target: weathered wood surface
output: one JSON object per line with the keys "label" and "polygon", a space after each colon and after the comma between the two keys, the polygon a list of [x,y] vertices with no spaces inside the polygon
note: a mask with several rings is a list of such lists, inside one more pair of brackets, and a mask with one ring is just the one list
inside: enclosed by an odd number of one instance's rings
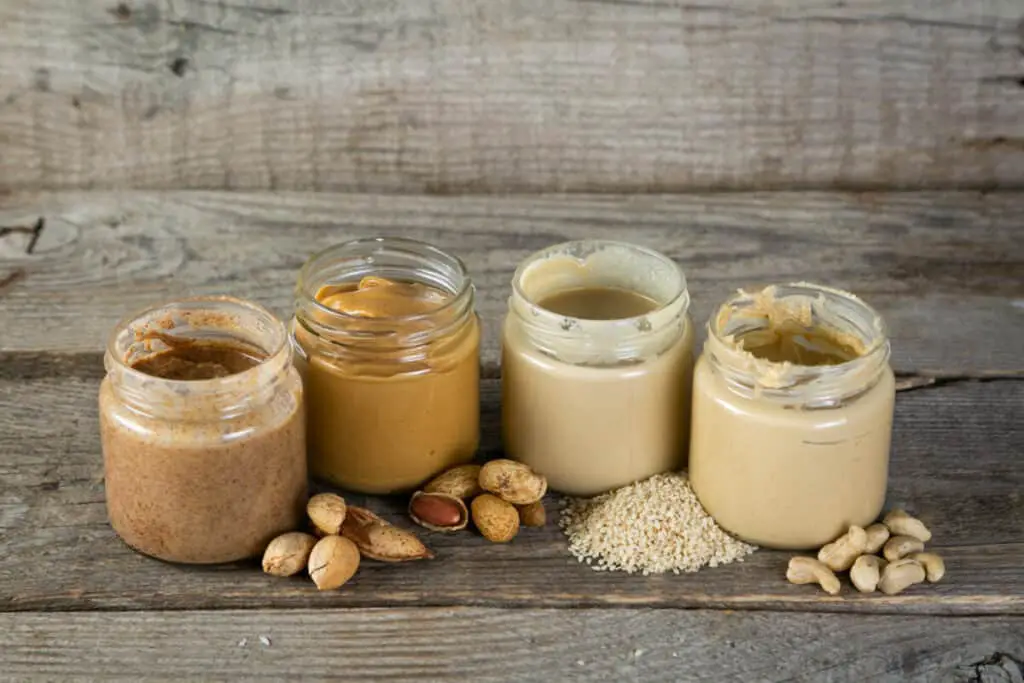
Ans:
{"label": "weathered wood surface", "polygon": [[634,609],[571,610],[401,609],[369,610],[13,615],[0,615],[0,678],[15,680],[275,680],[530,681],[606,680],[677,683],[681,681],[787,681],[974,682],[1021,681],[1024,618],[867,617],[852,619],[839,616]]}
{"label": "weathered wood surface", "polygon": [[0,290],[0,350],[98,351],[115,323],[127,313],[172,296],[221,292],[253,298],[288,316],[297,270],[313,251],[358,235],[401,235],[425,239],[463,257],[478,287],[478,308],[485,326],[483,361],[490,374],[496,373],[498,334],[515,265],[530,252],[568,238],[626,239],[663,250],[680,262],[688,274],[694,318],[701,330],[712,308],[737,287],[793,280],[821,281],[858,292],[879,309],[891,327],[895,367],[900,373],[948,376],[1022,375],[1024,316],[1024,193],[931,193],[834,194],[796,193],[721,194],[619,198],[590,196],[483,198],[435,198],[331,194],[139,193],[16,194],[0,200]]}
{"label": "weathered wood surface", "polygon": [[749,0],[633,2],[626,0],[388,0],[233,0],[2,0],[0,6],[0,188],[301,189],[453,193],[527,191],[673,192],[698,188],[733,189],[945,187],[986,188],[1024,185],[1024,7],[1016,0],[876,0],[765,2]]}
{"label": "weathered wood surface", "polygon": [[[491,544],[474,533],[425,535],[438,557],[435,561],[396,566],[366,562],[355,579],[341,590],[321,595],[307,579],[275,579],[261,574],[256,566],[216,569],[177,568],[139,556],[120,543],[106,522],[95,398],[103,368],[97,353],[66,356],[7,354],[0,364],[0,539],[0,611],[167,609],[429,605],[542,607],[635,606],[951,614],[1024,614],[1024,381],[956,382],[899,394],[888,503],[916,510],[935,532],[933,547],[945,557],[949,571],[943,583],[918,587],[898,596],[861,596],[847,585],[841,598],[830,598],[815,587],[793,587],[783,579],[789,554],[759,551],[742,563],[690,575],[646,577],[592,571],[569,556],[562,533],[553,523],[540,530],[526,530],[510,545]],[[497,380],[483,383],[483,458],[498,454]],[[348,496],[409,527],[405,500]],[[558,501],[553,495],[546,501],[550,519],[557,518]]]}

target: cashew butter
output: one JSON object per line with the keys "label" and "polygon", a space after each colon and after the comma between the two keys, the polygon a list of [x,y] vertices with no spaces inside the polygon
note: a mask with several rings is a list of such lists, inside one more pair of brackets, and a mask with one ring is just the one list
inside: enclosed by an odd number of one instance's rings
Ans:
{"label": "cashew butter", "polygon": [[530,256],[516,271],[502,338],[502,401],[503,443],[507,454],[546,476],[552,489],[573,495],[593,495],[684,466],[688,434],[693,332],[688,316],[689,299],[683,272],[670,258],[647,249],[618,242],[584,241],[559,244]]}
{"label": "cashew butter", "polygon": [[388,493],[412,490],[442,470],[471,460],[479,441],[479,323],[473,308],[473,288],[460,261],[426,244],[402,239],[368,239],[345,243],[314,256],[304,268],[300,279],[292,331],[307,398],[309,462],[313,475],[347,489],[367,493]]}
{"label": "cashew butter", "polygon": [[867,526],[877,518],[885,500],[895,392],[885,325],[872,308],[851,294],[816,284],[775,285],[755,293],[740,292],[725,303],[709,322],[707,343],[695,369],[689,471],[692,487],[705,508],[724,529],[749,542],[768,547],[794,549],[818,547],[841,535],[851,525]]}

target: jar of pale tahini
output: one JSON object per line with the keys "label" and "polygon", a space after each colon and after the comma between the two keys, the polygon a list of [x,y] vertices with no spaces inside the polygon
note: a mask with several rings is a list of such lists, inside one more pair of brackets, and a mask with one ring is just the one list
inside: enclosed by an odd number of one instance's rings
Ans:
{"label": "jar of pale tahini", "polygon": [[412,490],[442,470],[472,460],[479,442],[479,360],[480,326],[474,310],[474,288],[460,259],[422,242],[393,238],[357,239],[331,248],[312,257],[300,271],[292,331],[307,398],[310,469],[314,476],[350,490],[367,493],[388,493]]}
{"label": "jar of pale tahini", "polygon": [[503,442],[507,454],[546,475],[552,488],[571,495],[592,495],[684,466],[688,434],[690,385],[693,362],[693,330],[688,315],[689,297],[683,272],[670,258],[646,248],[609,241],[575,241],[554,246],[528,257],[516,271],[503,330],[502,377]]}
{"label": "jar of pale tahini", "polygon": [[172,302],[138,313],[117,326],[104,356],[107,373],[98,395],[108,515],[114,529],[133,549],[164,560],[186,563],[221,563],[258,556],[276,535],[296,528],[301,522],[308,492],[302,383],[292,364],[292,352],[285,325],[260,306],[233,298],[209,297]]}
{"label": "jar of pale tahini", "polygon": [[692,487],[703,505],[722,527],[745,540],[768,547],[794,549],[819,547],[844,533],[850,525],[866,525],[876,520],[885,500],[895,393],[886,328],[877,313],[855,295],[817,285],[803,283],[769,287],[756,293],[741,292],[727,301],[710,321],[704,351],[695,369],[690,474]]}

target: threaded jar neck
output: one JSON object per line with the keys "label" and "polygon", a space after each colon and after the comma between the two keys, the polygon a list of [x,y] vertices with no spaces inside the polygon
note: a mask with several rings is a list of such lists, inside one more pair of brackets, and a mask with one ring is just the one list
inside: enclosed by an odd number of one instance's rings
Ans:
{"label": "threaded jar neck", "polygon": [[[540,353],[572,365],[613,366],[639,362],[666,351],[686,331],[689,297],[685,277],[680,267],[670,258],[653,250],[625,243],[601,240],[583,240],[558,244],[533,254],[523,261],[514,274],[508,309],[527,339]],[[558,314],[541,306],[544,299],[560,292],[589,288],[608,288],[633,292],[657,303],[655,310],[633,317],[608,320],[585,319]]]}
{"label": "threaded jar neck", "polygon": [[[205,421],[235,418],[269,401],[291,368],[292,352],[285,325],[265,308],[254,303],[227,296],[208,296],[191,298],[164,303],[131,315],[118,324],[109,340],[104,359],[107,376],[114,392],[122,402],[137,413],[153,418],[182,421]],[[260,363],[241,372],[211,379],[191,380],[169,379],[148,374],[133,367],[145,358],[170,350],[175,342],[224,344],[252,350],[264,358]]]}
{"label": "threaded jar neck", "polygon": [[[837,406],[873,387],[888,366],[890,347],[886,325],[875,310],[851,293],[811,283],[792,283],[771,286],[754,293],[740,291],[724,303],[709,321],[705,353],[711,365],[734,393],[747,398],[761,398],[784,404],[808,408],[828,408]],[[780,348],[784,344],[789,354],[809,358],[836,358],[836,362],[808,362],[770,357],[758,349]]]}

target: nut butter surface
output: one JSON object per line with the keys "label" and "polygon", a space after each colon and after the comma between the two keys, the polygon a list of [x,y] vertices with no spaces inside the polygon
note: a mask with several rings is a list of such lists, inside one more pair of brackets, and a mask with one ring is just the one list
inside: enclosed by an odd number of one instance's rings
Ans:
{"label": "nut butter surface", "polygon": [[309,462],[313,475],[345,488],[366,493],[387,493],[411,490],[443,469],[472,460],[479,439],[479,323],[471,308],[456,300],[458,294],[421,282],[365,275],[354,281],[320,285],[312,297],[318,306],[298,309],[293,334],[303,357],[297,362],[304,378],[308,410]]}

